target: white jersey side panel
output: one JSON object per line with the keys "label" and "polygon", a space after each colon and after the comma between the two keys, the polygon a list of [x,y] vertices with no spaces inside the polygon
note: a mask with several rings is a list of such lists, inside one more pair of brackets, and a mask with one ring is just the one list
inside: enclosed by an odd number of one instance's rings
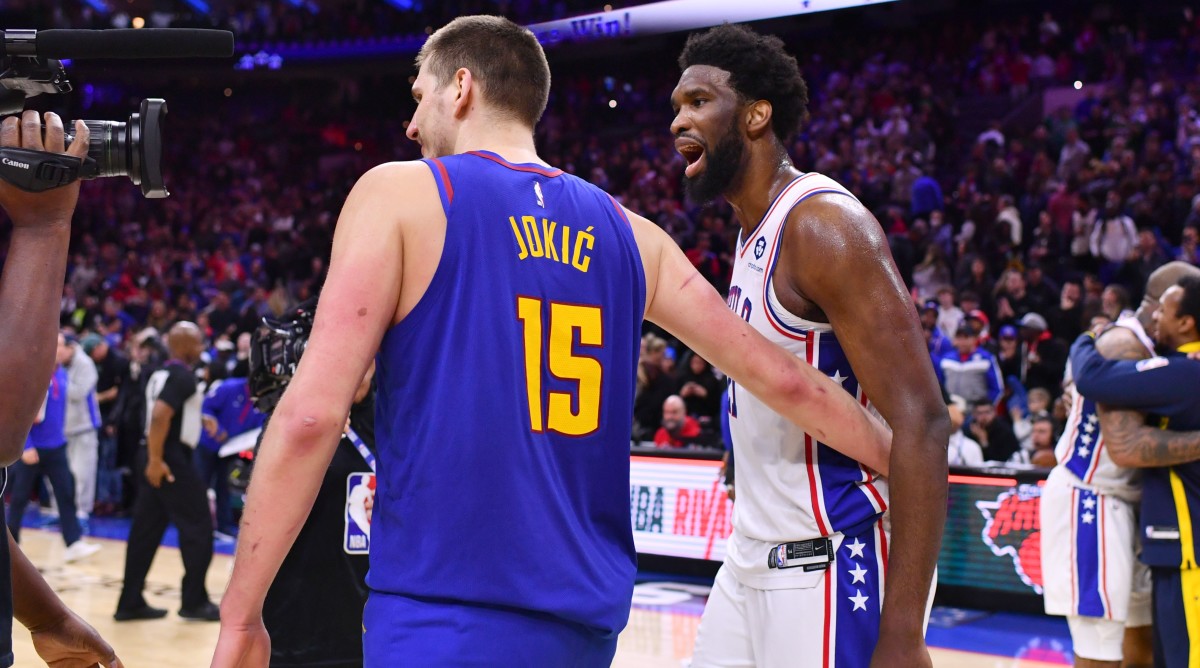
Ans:
{"label": "white jersey side panel", "polygon": [[[737,468],[737,496],[732,519],[733,528],[726,562],[745,585],[766,589],[796,586],[820,576],[820,572],[802,573],[800,569],[779,571],[767,568],[768,550],[781,543],[825,536],[840,540],[839,532],[868,527],[887,509],[887,483],[871,470],[817,441],[744,389],[730,382],[730,425]],[[853,197],[845,188],[822,174],[808,173],[797,178],[780,193],[753,234],[739,240],[728,299],[729,306],[767,338],[827,374],[866,406],[870,406],[829,324],[807,322],[785,311],[776,297],[770,278],[778,259],[786,217],[797,204],[817,194],[830,193]]]}
{"label": "white jersey side panel", "polygon": [[[1129,501],[1138,501],[1141,495],[1141,470],[1117,466],[1109,455],[1102,436],[1095,402],[1081,396],[1072,381],[1065,390],[1071,403],[1071,409],[1061,437],[1055,449],[1057,468],[1063,469],[1073,477],[1076,486],[1091,489]],[[1138,320],[1132,317],[1126,317],[1118,321],[1116,325],[1131,330],[1145,346],[1149,355],[1154,356],[1154,344]],[[1069,367],[1067,374],[1070,379],[1071,371]]]}

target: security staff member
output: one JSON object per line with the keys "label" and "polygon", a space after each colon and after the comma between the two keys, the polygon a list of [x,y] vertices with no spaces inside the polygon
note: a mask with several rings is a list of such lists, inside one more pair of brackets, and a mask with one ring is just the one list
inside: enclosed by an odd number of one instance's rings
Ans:
{"label": "security staff member", "polygon": [[[1138,361],[1107,360],[1100,355],[1091,336],[1081,337],[1072,348],[1071,361],[1080,393],[1100,403],[1101,430],[1111,458],[1117,465],[1146,468],[1141,513],[1142,561],[1151,567],[1153,581],[1154,649],[1156,667],[1175,668],[1200,665],[1200,525],[1200,430],[1200,362],[1186,358],[1187,353],[1200,352],[1200,277],[1190,276],[1164,292],[1155,318],[1159,348],[1173,351],[1167,356]],[[1139,411],[1150,414],[1152,427],[1145,427],[1145,417]],[[1188,430],[1185,434],[1167,430]]]}
{"label": "security staff member", "polygon": [[309,517],[285,559],[264,601],[263,620],[272,640],[270,665],[274,668],[359,668],[363,665],[362,616],[368,593],[366,582],[374,488],[374,364],[360,383],[349,417],[349,429],[334,454]]}

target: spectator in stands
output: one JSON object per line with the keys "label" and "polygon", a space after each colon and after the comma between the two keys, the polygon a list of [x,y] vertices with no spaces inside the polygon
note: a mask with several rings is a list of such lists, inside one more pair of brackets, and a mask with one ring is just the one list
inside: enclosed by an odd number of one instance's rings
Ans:
{"label": "spectator in stands", "polygon": [[947,355],[953,354],[955,349],[949,337],[945,336],[940,329],[933,325],[928,324],[923,321],[922,324],[923,331],[930,354],[931,360],[936,367],[940,364],[940,360]]}
{"label": "spectator in stands", "polygon": [[995,289],[996,310],[995,315],[999,321],[1014,321],[1029,311],[1031,307],[1024,275],[1018,269],[1008,269],[1002,276]]}
{"label": "spectator in stands", "polygon": [[951,272],[940,247],[934,244],[929,244],[924,259],[913,270],[912,276],[913,286],[916,291],[919,299],[924,300],[934,299],[940,290],[951,286]]}
{"label": "spectator in stands", "polygon": [[1050,393],[1044,388],[1032,388],[1025,394],[1025,406],[1020,406],[1016,401],[1010,400],[1008,404],[1008,413],[1009,419],[1013,426],[1013,430],[1023,451],[1032,454],[1032,421],[1038,417],[1051,417],[1049,411],[1053,403]]}
{"label": "spectator in stands", "polygon": [[954,341],[955,352],[941,358],[935,368],[943,387],[951,394],[959,395],[970,403],[982,401],[995,402],[1003,392],[1004,385],[999,368],[992,354],[979,347],[979,337],[972,325],[964,323],[955,334]]}
{"label": "spectator in stands", "polygon": [[1148,281],[1150,274],[1170,260],[1161,247],[1153,229],[1149,228],[1143,228],[1138,231],[1137,243],[1133,252],[1132,269],[1130,281],[1135,290],[1133,297],[1136,301],[1140,301],[1142,290]]}
{"label": "spectator in stands", "polygon": [[1099,276],[1103,282],[1108,283],[1119,277],[1127,261],[1131,258],[1137,242],[1137,233],[1132,219],[1121,210],[1122,200],[1118,190],[1109,190],[1106,196],[1104,213],[1097,221],[1093,229],[1089,244],[1091,255],[1100,262]]}
{"label": "spectator in stands", "polygon": [[715,375],[711,366],[704,358],[695,353],[689,353],[686,357],[685,362],[677,376],[677,393],[685,402],[688,415],[695,417],[703,423],[712,423],[718,416],[723,383]]}
{"label": "spectator in stands", "polygon": [[60,337],[58,360],[67,370],[68,380],[64,432],[67,439],[66,454],[75,485],[75,505],[78,518],[83,522],[90,518],[95,504],[99,446],[97,431],[101,424],[96,395],[98,373],[94,362],[79,345],[75,336],[68,334]]}
{"label": "spectator in stands", "polygon": [[989,401],[980,401],[973,404],[971,421],[963,433],[979,443],[982,449],[984,460],[988,462],[1007,463],[1020,449],[1011,425],[1006,419],[997,415],[994,404]]}
{"label": "spectator in stands", "polygon": [[642,348],[637,375],[637,391],[635,400],[634,415],[635,420],[634,439],[641,441],[652,440],[662,420],[662,407],[666,398],[671,395],[674,383],[664,368],[667,343],[664,339],[649,333],[642,339]]}
{"label": "spectator in stands", "polygon": [[1091,147],[1080,138],[1079,131],[1072,125],[1066,132],[1065,140],[1059,155],[1057,175],[1061,180],[1066,180],[1078,174],[1083,166],[1091,155]]}
{"label": "spectator in stands", "polygon": [[[936,179],[927,173],[923,173],[913,183],[911,189],[911,214],[914,219],[929,217],[931,229],[937,234],[944,229],[947,236],[945,242],[949,241],[949,234],[952,230],[949,225],[945,225],[942,213],[945,205],[943,192],[940,185]],[[944,251],[949,252],[949,248],[945,246]]]}
{"label": "spectator in stands", "polygon": [[994,345],[995,341],[991,335],[990,320],[986,313],[981,308],[976,308],[966,309],[969,301],[965,296],[963,302],[966,315],[964,321],[976,333],[980,347],[994,353]]}
{"label": "spectator in stands", "polygon": [[679,448],[699,442],[701,435],[701,428],[699,422],[687,414],[686,406],[682,398],[677,395],[671,395],[664,402],[662,408],[662,420],[661,425],[656,432],[653,439],[656,446],[662,448]]}
{"label": "spectator in stands", "polygon": [[1029,457],[1029,463],[1035,466],[1046,468],[1053,468],[1056,464],[1054,449],[1056,445],[1054,423],[1048,415],[1040,415],[1032,419],[1032,435],[1031,439],[1032,451]]}
{"label": "spectator in stands", "polygon": [[1060,289],[1057,284],[1045,275],[1044,267],[1041,262],[1033,261],[1028,264],[1025,275],[1026,289],[1026,303],[1031,312],[1047,313],[1059,302],[1060,294]]}
{"label": "spectator in stands", "polygon": [[1046,317],[1049,328],[1058,338],[1068,341],[1074,341],[1082,331],[1083,309],[1081,298],[1081,285],[1075,281],[1069,280],[1064,282],[1060,291],[1058,303],[1046,311]]}
{"label": "spectator in stands", "polygon": [[1174,255],[1174,259],[1200,266],[1200,228],[1193,226],[1189,226],[1184,229],[1182,233],[1182,241],[1180,246]]}
{"label": "spectator in stands", "polygon": [[1122,286],[1114,284],[1105,287],[1101,294],[1100,311],[1113,323],[1128,314],[1130,308],[1131,300],[1128,290]]}
{"label": "spectator in stands", "polygon": [[949,286],[945,286],[937,291],[937,327],[947,337],[952,336],[959,326],[965,319],[965,312],[955,304],[955,289]]}
{"label": "spectator in stands", "polygon": [[29,432],[21,458],[11,466],[9,487],[12,495],[7,518],[9,529],[14,539],[19,541],[25,510],[37,483],[42,476],[50,481],[60,514],[60,528],[66,548],[63,559],[68,563],[91,555],[100,549],[99,545],[84,541],[82,529],[76,513],[75,500],[75,482],[70,470],[66,451],[65,414],[68,398],[68,373],[61,365],[69,353],[63,335],[59,333],[57,358],[54,373],[46,391],[44,403],[35,423]]}
{"label": "spectator in stands", "polygon": [[[968,312],[974,308],[981,308],[987,311],[991,310],[991,297],[995,284],[994,275],[988,272],[987,263],[981,256],[974,255],[963,258],[967,260],[965,272],[959,271],[960,278],[956,284],[957,291],[964,302],[968,293],[976,296],[976,304],[972,306],[961,304],[964,312]],[[984,296],[988,299],[985,303],[979,300]]]}
{"label": "spectator in stands", "polygon": [[1010,325],[1004,325],[999,330],[997,339],[998,347],[996,359],[1002,377],[1007,385],[1015,381],[1024,382],[1024,360],[1016,326]]}
{"label": "spectator in stands", "polygon": [[982,466],[984,462],[981,445],[963,433],[962,429],[967,409],[967,403],[962,397],[955,395],[948,395],[948,408],[952,429],[947,451],[949,466]]}
{"label": "spectator in stands", "polygon": [[1028,313],[1019,322],[1020,337],[1022,341],[1022,351],[1026,366],[1023,381],[1026,388],[1043,387],[1056,397],[1061,392],[1068,351],[1066,345],[1059,339],[1054,338],[1045,319],[1037,313]]}
{"label": "spectator in stands", "polygon": [[246,377],[219,377],[225,372],[215,363],[209,365],[209,383],[201,409],[203,427],[198,444],[193,453],[196,472],[201,482],[215,493],[215,538],[221,539],[236,536],[237,529],[232,510],[229,485],[229,474],[237,455],[221,457],[220,450],[231,438],[261,427],[265,417],[254,407]]}
{"label": "spectator in stands", "polygon": [[80,346],[96,365],[98,376],[96,388],[96,397],[101,419],[101,427],[98,432],[98,450],[96,500],[95,514],[112,514],[119,508],[122,497],[122,480],[117,468],[117,435],[124,401],[128,398],[121,394],[129,381],[129,362],[119,350],[113,349],[105,339],[92,332],[81,339]]}

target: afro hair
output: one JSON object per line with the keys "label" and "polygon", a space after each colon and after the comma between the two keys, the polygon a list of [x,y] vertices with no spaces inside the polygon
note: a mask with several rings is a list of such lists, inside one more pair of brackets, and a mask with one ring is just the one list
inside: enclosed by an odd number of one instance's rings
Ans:
{"label": "afro hair", "polygon": [[781,142],[786,142],[807,116],[808,90],[795,57],[788,53],[782,40],[775,36],[758,34],[746,26],[725,23],[706,32],[690,35],[678,60],[680,68],[684,70],[695,65],[706,65],[730,72],[730,85],[746,100],[767,100],[772,106],[772,129]]}

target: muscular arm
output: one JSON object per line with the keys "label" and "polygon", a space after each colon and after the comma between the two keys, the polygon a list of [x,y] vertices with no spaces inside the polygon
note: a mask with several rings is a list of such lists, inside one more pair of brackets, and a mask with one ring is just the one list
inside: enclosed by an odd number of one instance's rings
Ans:
{"label": "muscular arm", "polygon": [[888,472],[890,435],[885,426],[865,412],[858,402],[827,376],[769,341],[732,312],[714,289],[699,274],[676,245],[663,231],[641,217],[630,214],[647,277],[647,318],[663,327],[776,411],[832,447],[884,473]]}
{"label": "muscular arm", "polygon": [[1112,409],[1102,404],[1098,409],[1100,423],[1105,445],[1113,462],[1120,466],[1135,468],[1171,466],[1200,460],[1200,431],[1174,432],[1146,426],[1144,417],[1140,412],[1118,409]]}
{"label": "muscular arm", "polygon": [[893,430],[889,480],[893,539],[881,623],[881,638],[922,638],[925,611],[945,520],[948,480],[947,447],[950,431],[949,419],[926,349],[914,304],[899,275],[879,225],[867,210],[850,198],[833,194],[814,197],[791,212],[783,240],[781,265],[774,276],[778,293],[789,289],[815,303],[826,314],[862,388]]}
{"label": "muscular arm", "polygon": [[[388,327],[394,322],[401,289],[404,241],[401,229],[406,220],[427,220],[441,210],[431,173],[423,164],[389,164],[373,169],[361,178],[348,196],[336,227],[329,272],[315,316],[314,324],[304,356],[264,431],[243,516],[233,572],[222,606],[222,632],[244,632],[261,624],[262,606],[269,587],[311,510],[321,482],[338,443],[356,391]],[[214,665],[236,665],[240,657],[226,654],[232,647],[219,644]],[[431,199],[437,209],[430,214],[428,203]],[[394,205],[397,201],[407,202],[400,210]]]}
{"label": "muscular arm", "polygon": [[165,441],[170,428],[170,424],[175,412],[171,405],[161,400],[156,400],[152,408],[151,419],[147,435],[147,450],[149,462],[163,462]]}
{"label": "muscular arm", "polygon": [[[70,233],[70,222],[78,194],[78,183],[36,195],[18,190],[10,184],[0,181],[0,202],[13,220],[12,236],[0,279],[0,369],[0,465],[12,464],[21,454],[26,436],[42,398],[38,390],[48,385],[55,361],[56,335]],[[41,120],[36,112],[26,111],[20,120],[8,116],[0,126],[0,144],[42,150]],[[46,114],[46,150],[62,151],[63,131],[61,120],[55,114]],[[71,154],[79,157],[86,153],[88,130],[77,122],[78,141],[72,143]]]}
{"label": "muscular arm", "polygon": [[1173,358],[1165,366],[1154,366],[1139,370],[1135,361],[1149,357],[1145,347],[1131,331],[1115,327],[1095,341],[1085,335],[1073,345],[1071,355],[1077,387],[1084,396],[1098,401],[1098,413],[1105,445],[1113,462],[1120,466],[1135,468],[1178,465],[1200,459],[1200,431],[1174,432],[1146,426],[1144,414],[1131,407],[1153,412],[1169,412],[1183,388],[1200,386],[1200,362]]}

